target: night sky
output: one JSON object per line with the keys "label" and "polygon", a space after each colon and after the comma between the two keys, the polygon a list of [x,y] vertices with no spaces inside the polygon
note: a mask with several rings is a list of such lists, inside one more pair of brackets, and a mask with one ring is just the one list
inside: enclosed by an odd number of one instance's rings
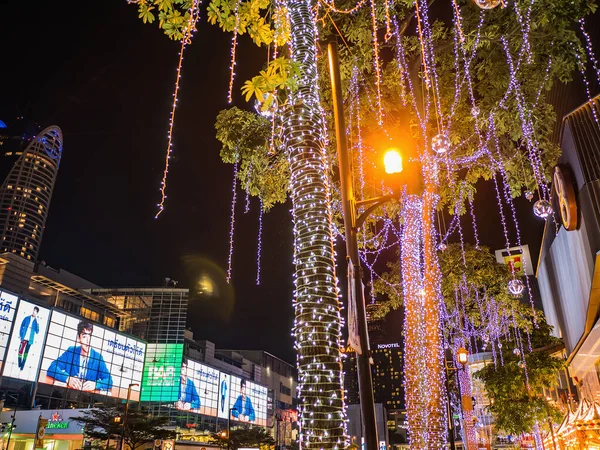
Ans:
{"label": "night sky", "polygon": [[[185,59],[175,127],[174,154],[169,179],[167,208],[158,220],[154,220],[159,193],[179,44],[171,41],[154,25],[144,25],[137,17],[137,8],[123,0],[46,2],[14,0],[2,5],[0,92],[0,119],[8,122],[20,115],[44,126],[57,124],[64,132],[64,151],[39,258],[52,267],[65,269],[102,286],[159,286],[167,276],[193,292],[188,319],[197,339],[213,340],[220,348],[261,348],[291,362],[295,360],[290,332],[293,319],[292,298],[292,238],[290,204],[276,207],[264,219],[264,235],[260,286],[255,285],[258,219],[258,201],[252,201],[250,213],[244,215],[245,195],[238,192],[233,281],[232,287],[223,282],[227,266],[232,177],[232,166],[221,163],[213,123],[219,110],[226,108],[229,71],[230,37],[202,19]],[[504,247],[497,207],[490,210],[489,201],[496,201],[487,185],[476,203],[481,241],[495,249]],[[243,38],[238,53],[237,105],[244,107],[238,87],[261,68],[266,55]],[[535,257],[542,233],[542,221],[531,219],[531,204],[520,198],[519,211],[525,217],[522,232],[523,242],[531,245]],[[195,296],[197,280],[205,273],[216,282],[217,296]],[[344,255],[343,247],[338,244],[338,255]]]}

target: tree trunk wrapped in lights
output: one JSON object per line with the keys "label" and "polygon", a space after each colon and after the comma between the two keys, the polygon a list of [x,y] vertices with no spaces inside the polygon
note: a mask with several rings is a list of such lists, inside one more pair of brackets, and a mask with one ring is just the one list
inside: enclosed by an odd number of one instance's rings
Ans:
{"label": "tree trunk wrapped in lights", "polygon": [[425,379],[423,375],[425,364],[423,301],[422,288],[421,237],[421,213],[423,205],[421,197],[414,195],[407,195],[404,201],[403,216],[404,220],[401,250],[401,269],[403,282],[402,286],[403,290],[405,314],[404,319],[404,340],[405,352],[404,357],[405,399],[407,411],[408,429],[411,449],[427,449],[426,422],[426,400],[427,396]]}
{"label": "tree trunk wrapped in lights", "polygon": [[292,57],[300,66],[299,88],[294,94],[285,118],[285,145],[290,163],[294,226],[295,306],[294,334],[296,341],[299,377],[298,392],[301,427],[301,447],[307,449],[341,449],[347,446],[340,345],[341,319],[336,276],[330,205],[328,167],[325,146],[325,131],[317,84],[317,71],[315,49],[316,27],[309,0],[288,0],[292,40]]}
{"label": "tree trunk wrapped in lights", "polygon": [[441,291],[442,278],[436,250],[436,232],[434,222],[434,215],[439,198],[432,180],[436,180],[434,162],[430,159],[424,163],[424,179],[427,180],[423,200],[422,220],[423,238],[424,276],[424,312],[425,346],[427,353],[425,357],[425,373],[428,392],[427,401],[427,437],[429,449],[441,449],[445,447],[447,440],[447,417],[445,381],[445,366],[442,333],[441,310],[443,299]]}

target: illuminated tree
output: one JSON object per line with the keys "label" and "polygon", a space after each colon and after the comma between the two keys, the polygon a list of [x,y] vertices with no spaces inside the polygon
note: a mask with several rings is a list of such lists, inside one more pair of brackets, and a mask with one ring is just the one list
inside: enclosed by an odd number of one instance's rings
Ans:
{"label": "illuminated tree", "polygon": [[[296,276],[294,334],[296,338],[300,383],[302,445],[308,448],[334,448],[346,445],[339,349],[340,319],[333,248],[331,193],[325,129],[328,113],[327,81],[319,78],[316,51],[317,23],[323,24],[320,35],[342,34],[342,65],[349,116],[348,131],[356,164],[358,191],[367,196],[389,192],[377,181],[369,181],[363,170],[373,164],[373,155],[381,149],[384,134],[388,141],[402,141],[407,155],[418,162],[426,185],[420,222],[421,241],[412,240],[425,264],[424,272],[414,273],[413,301],[425,321],[426,351],[415,343],[407,344],[423,358],[426,390],[424,434],[410,436],[421,447],[441,448],[444,434],[443,381],[438,313],[442,298],[435,246],[438,238],[433,219],[435,210],[445,205],[452,214],[462,214],[471,206],[477,180],[493,180],[508,249],[511,239],[521,245],[512,200],[523,189],[537,188],[541,202],[549,199],[548,172],[558,156],[558,148],[550,139],[554,114],[544,95],[556,80],[568,80],[584,54],[571,25],[596,7],[586,0],[512,0],[494,10],[483,11],[475,3],[452,1],[453,19],[434,21],[427,1],[330,1],[290,0],[271,3],[267,0],[213,0],[208,7],[208,20],[233,34],[230,91],[231,98],[238,35],[248,34],[256,44],[271,47],[266,68],[242,86],[246,99],[257,102],[257,111],[272,118],[269,122],[239,111],[222,112],[216,127],[226,161],[240,165],[238,176],[248,191],[265,197],[265,208],[284,199],[288,188],[293,206]],[[196,25],[198,2],[191,0],[137,0],[141,19],[152,22],[158,12],[159,24],[171,38],[183,40],[182,53]],[[389,212],[400,213],[405,224],[410,211],[390,208],[375,215],[363,240],[363,259],[368,265],[373,248],[388,247],[387,234],[377,230],[380,222],[389,231]],[[226,117],[251,125],[242,131],[227,129]],[[512,210],[516,239],[503,209]],[[261,136],[252,136],[252,122]],[[289,183],[273,175],[289,176]],[[417,412],[409,410],[409,423]],[[425,292],[423,305],[417,300]]]}

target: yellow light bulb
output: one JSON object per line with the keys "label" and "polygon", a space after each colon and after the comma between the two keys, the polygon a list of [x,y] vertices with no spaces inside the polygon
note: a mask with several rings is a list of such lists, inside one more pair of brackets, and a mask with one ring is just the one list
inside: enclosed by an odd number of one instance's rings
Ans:
{"label": "yellow light bulb", "polygon": [[399,152],[395,149],[389,149],[384,156],[384,160],[385,172],[388,174],[393,174],[402,172],[403,168],[402,163],[402,157]]}

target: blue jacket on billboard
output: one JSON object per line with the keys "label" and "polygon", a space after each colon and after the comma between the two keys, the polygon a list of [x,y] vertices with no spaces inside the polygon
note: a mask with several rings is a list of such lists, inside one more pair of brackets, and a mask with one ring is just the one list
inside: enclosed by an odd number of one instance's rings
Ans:
{"label": "blue jacket on billboard", "polygon": [[231,412],[233,416],[237,418],[240,414],[246,416],[250,422],[255,421],[255,411],[252,405],[250,398],[247,396],[244,404],[243,405],[242,395],[239,395],[235,403]]}
{"label": "blue jacket on billboard", "polygon": [[[23,320],[21,324],[20,331],[19,335],[21,340],[28,340],[29,344],[32,345],[34,341],[35,334],[39,333],[39,325],[37,320],[31,316],[26,316]],[[30,336],[25,336],[28,328],[32,319],[33,321],[29,335]]]}
{"label": "blue jacket on billboard", "polygon": [[101,354],[90,347],[87,365],[82,375],[81,360],[81,346],[71,346],[64,353],[51,363],[47,371],[48,376],[58,381],[66,383],[69,377],[76,377],[86,381],[92,381],[96,383],[96,390],[110,390],[113,384],[111,375]]}
{"label": "blue jacket on billboard", "polygon": [[196,409],[200,408],[200,398],[196,388],[192,380],[188,378],[185,383],[185,389],[182,393],[182,388],[183,382],[180,382],[179,389],[179,400],[184,403],[190,403],[192,409]]}

